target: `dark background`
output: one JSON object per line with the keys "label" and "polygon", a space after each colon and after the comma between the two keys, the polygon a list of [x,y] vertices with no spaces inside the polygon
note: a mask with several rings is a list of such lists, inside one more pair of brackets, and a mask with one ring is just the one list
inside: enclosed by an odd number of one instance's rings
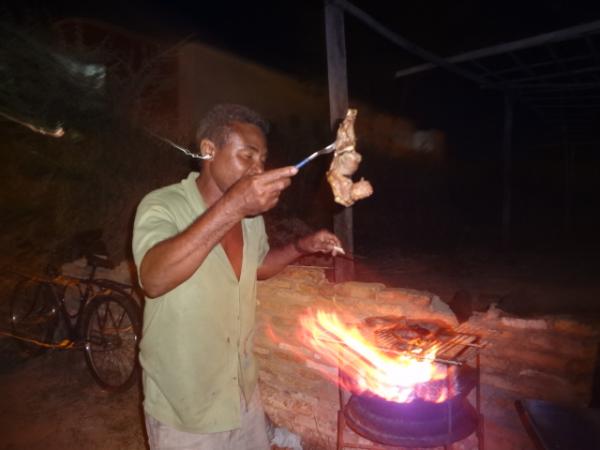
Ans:
{"label": "dark background", "polygon": [[[445,133],[447,157],[440,166],[417,160],[389,160],[369,153],[368,147],[360,150],[366,155],[360,174],[373,181],[377,194],[355,206],[355,229],[358,252],[370,246],[393,246],[401,249],[454,250],[463,246],[481,246],[491,249],[500,248],[501,240],[503,96],[439,69],[397,80],[393,72],[422,62],[394,45],[346,14],[346,24],[350,101],[361,100],[391,113],[414,121],[418,129],[439,129]],[[33,2],[6,4],[3,11],[25,24],[39,17],[52,19],[77,16],[100,19],[160,39],[197,39],[290,74],[309,85],[327,86],[323,9],[321,1],[291,2],[264,1],[250,2],[132,2]],[[516,105],[513,141],[513,210],[512,249],[588,251],[600,246],[596,230],[599,224],[598,156],[593,146],[576,152],[571,190],[573,219],[568,228],[564,223],[564,158],[556,128],[540,120],[523,105]],[[451,2],[439,1],[402,2],[360,1],[352,2],[402,36],[443,57],[600,19],[600,4],[581,1],[482,2],[471,0]],[[326,225],[322,213],[283,205],[282,212],[295,214],[312,226]]]}

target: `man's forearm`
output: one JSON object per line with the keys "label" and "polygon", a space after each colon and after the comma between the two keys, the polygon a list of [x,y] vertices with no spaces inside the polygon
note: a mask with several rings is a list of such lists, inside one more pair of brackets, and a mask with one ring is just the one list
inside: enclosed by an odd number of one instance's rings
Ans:
{"label": "man's forearm", "polygon": [[186,229],[181,233],[157,244],[146,253],[140,266],[140,276],[142,284],[147,295],[152,298],[160,296],[171,290],[186,280],[194,273],[214,247],[234,225],[242,219],[237,211],[233,209],[227,200],[223,199],[212,206]]}
{"label": "man's forearm", "polygon": [[305,253],[300,250],[294,242],[283,246],[274,248],[269,251],[259,269],[258,268],[257,276],[259,280],[267,279],[283,270],[285,267]]}
{"label": "man's forearm", "polygon": [[336,252],[340,252],[342,244],[336,236],[327,230],[323,229],[316,232],[296,240],[291,243],[281,247],[270,250],[257,273],[258,279],[266,279],[276,274],[296,259],[303,255],[315,253],[331,253],[334,257]]}

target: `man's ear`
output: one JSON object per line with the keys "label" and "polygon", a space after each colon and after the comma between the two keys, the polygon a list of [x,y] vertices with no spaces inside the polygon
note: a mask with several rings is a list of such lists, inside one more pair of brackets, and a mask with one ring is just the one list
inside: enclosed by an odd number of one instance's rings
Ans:
{"label": "man's ear", "polygon": [[200,154],[205,157],[208,157],[205,159],[213,159],[215,154],[216,148],[214,144],[211,140],[207,139],[202,139],[200,143]]}

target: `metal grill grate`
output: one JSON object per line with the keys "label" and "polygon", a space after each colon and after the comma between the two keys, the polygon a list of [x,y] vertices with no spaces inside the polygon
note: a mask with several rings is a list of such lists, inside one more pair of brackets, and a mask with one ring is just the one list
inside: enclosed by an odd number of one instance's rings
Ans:
{"label": "metal grill grate", "polygon": [[487,341],[482,340],[466,323],[453,330],[448,330],[428,339],[426,335],[422,339],[404,340],[398,337],[393,326],[378,329],[374,332],[379,348],[388,352],[395,353],[404,353],[408,351],[416,358],[420,358],[427,359],[423,355],[428,353],[434,346],[438,347],[436,355],[433,361],[443,364],[452,365],[462,365],[476,358],[480,350],[487,345]]}

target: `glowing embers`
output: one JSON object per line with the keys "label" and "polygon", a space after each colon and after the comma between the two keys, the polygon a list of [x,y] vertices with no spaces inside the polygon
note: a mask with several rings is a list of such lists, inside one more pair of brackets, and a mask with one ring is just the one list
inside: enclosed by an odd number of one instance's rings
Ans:
{"label": "glowing embers", "polygon": [[341,384],[343,388],[357,395],[370,394],[392,402],[401,403],[408,403],[418,399],[433,403],[442,403],[449,397],[449,390],[460,390],[457,385],[446,378],[457,379],[453,374],[454,370],[446,365],[436,362],[436,354],[439,347],[435,339],[441,329],[433,324],[426,327],[409,324],[406,320],[400,317],[385,317],[368,319],[361,325],[348,325],[335,313],[318,311],[314,313],[308,313],[300,319],[301,328],[300,337],[302,342],[328,364],[340,369],[340,377],[324,370],[323,374],[334,382]]}
{"label": "glowing embers", "polygon": [[[476,368],[469,367],[462,356],[475,352],[480,348],[477,337],[442,327],[435,323],[423,321],[414,322],[403,317],[391,316],[369,318],[355,325],[356,319],[344,320],[334,313],[318,311],[302,316],[300,338],[316,357],[327,364],[313,365],[331,380],[340,384],[343,389],[352,393],[347,403],[342,404],[338,419],[338,436],[340,448],[345,448],[344,440],[346,425],[359,435],[380,444],[414,448],[445,446],[465,438],[478,429],[478,445],[481,450],[483,440],[478,411],[468,402],[467,395],[476,386],[476,399],[479,406],[479,357]],[[339,367],[339,374],[335,371],[325,370],[327,366]]]}

